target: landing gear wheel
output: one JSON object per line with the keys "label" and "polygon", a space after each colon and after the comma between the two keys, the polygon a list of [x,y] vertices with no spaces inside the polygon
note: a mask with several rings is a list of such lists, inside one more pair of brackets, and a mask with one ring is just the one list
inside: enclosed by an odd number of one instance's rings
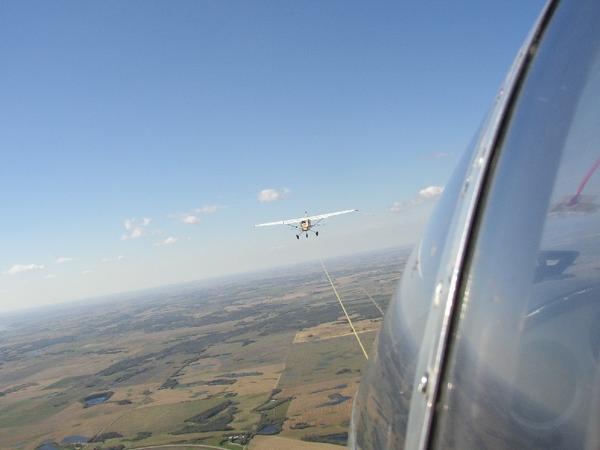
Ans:
{"label": "landing gear wheel", "polygon": [[306,238],[308,238],[308,233],[306,233]]}
{"label": "landing gear wheel", "polygon": [[296,237],[299,241],[299,235],[296,235]]}
{"label": "landing gear wheel", "polygon": [[317,230],[315,233],[318,238],[319,233]]}

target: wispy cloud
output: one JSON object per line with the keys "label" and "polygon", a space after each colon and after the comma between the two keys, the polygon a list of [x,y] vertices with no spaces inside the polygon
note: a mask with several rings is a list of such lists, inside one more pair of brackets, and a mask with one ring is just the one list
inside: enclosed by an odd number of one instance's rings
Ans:
{"label": "wispy cloud", "polygon": [[145,235],[147,227],[151,224],[151,219],[147,217],[139,219],[133,218],[124,220],[124,226],[126,233],[122,235],[121,240],[137,239]]}
{"label": "wispy cloud", "polygon": [[205,205],[201,207],[190,210],[192,211],[181,214],[174,214],[170,216],[179,220],[183,223],[190,225],[196,225],[200,224],[202,220],[199,215],[208,215],[216,213],[220,209],[224,207],[214,204],[210,205]]}
{"label": "wispy cloud", "polygon": [[62,256],[64,257],[59,257],[55,260],[55,264],[61,264],[73,261],[77,258],[70,257],[66,257]]}
{"label": "wispy cloud", "polygon": [[87,275],[92,273],[94,271],[90,270],[85,270],[80,273],[83,275]]}
{"label": "wispy cloud", "polygon": [[5,272],[5,274],[10,275],[15,275],[19,273],[28,272],[33,271],[44,270],[45,266],[40,264],[15,264],[9,269]]}
{"label": "wispy cloud", "polygon": [[263,190],[259,192],[258,197],[258,201],[262,203],[268,203],[286,198],[290,192],[289,188],[284,188],[278,189],[268,188]]}
{"label": "wispy cloud", "polygon": [[48,274],[44,276],[44,279],[52,279],[56,277],[54,274]]}
{"label": "wispy cloud", "polygon": [[443,193],[444,187],[440,186],[431,185],[424,188],[420,190],[417,196],[409,200],[403,201],[394,202],[390,208],[390,211],[396,213],[402,212],[411,207],[419,205],[435,199]]}
{"label": "wispy cloud", "polygon": [[124,256],[120,255],[116,257],[108,257],[102,258],[101,262],[105,263],[117,261],[120,261],[124,259]]}
{"label": "wispy cloud", "polygon": [[400,202],[396,201],[398,202],[394,202],[390,208],[389,207],[390,212],[397,213],[398,213],[406,209],[407,207],[407,202]]}
{"label": "wispy cloud", "polygon": [[201,221],[199,217],[195,215],[191,214],[186,214],[188,215],[183,215],[181,218],[181,222],[185,224],[194,225],[198,225]]}
{"label": "wispy cloud", "polygon": [[177,242],[178,240],[178,238],[171,236],[170,236],[165,239],[165,240],[158,242],[153,245],[158,246],[162,246],[171,245]]}
{"label": "wispy cloud", "polygon": [[419,191],[419,195],[418,198],[425,199],[425,200],[438,197],[439,196],[443,193],[444,187],[440,186],[436,186],[432,185],[424,188]]}
{"label": "wispy cloud", "polygon": [[216,212],[217,210],[222,208],[221,206],[217,205],[206,205],[202,207],[194,209],[193,211],[198,214],[212,214]]}

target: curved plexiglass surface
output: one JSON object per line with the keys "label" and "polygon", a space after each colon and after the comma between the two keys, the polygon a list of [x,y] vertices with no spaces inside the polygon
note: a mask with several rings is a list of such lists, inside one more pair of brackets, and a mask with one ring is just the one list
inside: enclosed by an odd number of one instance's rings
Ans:
{"label": "curved plexiglass surface", "polygon": [[448,231],[472,152],[468,151],[460,162],[436,207],[423,238],[413,251],[407,263],[402,279],[385,316],[384,324],[376,342],[367,371],[361,382],[353,410],[350,448],[367,449],[397,449],[404,445],[410,403],[418,353],[423,337],[423,333],[431,303],[435,282]]}
{"label": "curved plexiglass surface", "polygon": [[439,448],[479,449],[484,448],[600,448],[600,219],[600,27],[600,2],[590,0],[563,2],[557,8],[522,88],[498,155],[491,185],[485,199],[474,245],[471,250],[459,312],[434,425],[434,445]]}

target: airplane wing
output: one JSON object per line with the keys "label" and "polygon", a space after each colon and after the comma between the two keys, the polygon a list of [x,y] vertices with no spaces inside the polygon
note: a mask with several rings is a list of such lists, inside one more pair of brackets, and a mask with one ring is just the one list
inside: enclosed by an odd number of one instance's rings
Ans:
{"label": "airplane wing", "polygon": [[339,215],[346,214],[359,211],[357,210],[359,209],[348,209],[350,210],[345,210],[341,211],[322,214],[308,217],[311,221],[318,221],[331,217]]}
{"label": "airplane wing", "polygon": [[289,219],[278,221],[273,222],[258,224],[254,226],[256,227],[270,226],[277,225],[293,225],[297,224],[306,219],[307,218],[301,218],[293,219]]}
{"label": "airplane wing", "polygon": [[295,225],[307,219],[308,219],[312,222],[318,222],[326,218],[358,211],[357,209],[352,209],[348,210],[322,214],[313,216],[290,219],[266,223],[258,224],[254,227],[259,227],[279,225]]}

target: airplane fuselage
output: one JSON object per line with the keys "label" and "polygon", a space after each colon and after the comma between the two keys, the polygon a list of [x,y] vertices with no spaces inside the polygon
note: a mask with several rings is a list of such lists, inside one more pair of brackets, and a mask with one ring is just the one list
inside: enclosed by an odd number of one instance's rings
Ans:
{"label": "airplane fuselage", "polygon": [[351,210],[345,210],[311,216],[306,213],[305,217],[301,218],[287,219],[274,222],[263,223],[255,225],[255,227],[260,227],[278,225],[286,225],[298,231],[295,238],[300,239],[300,235],[303,234],[308,238],[309,232],[313,232],[318,237],[320,232],[313,229],[321,225],[322,220],[331,217],[358,211],[356,208]]}

